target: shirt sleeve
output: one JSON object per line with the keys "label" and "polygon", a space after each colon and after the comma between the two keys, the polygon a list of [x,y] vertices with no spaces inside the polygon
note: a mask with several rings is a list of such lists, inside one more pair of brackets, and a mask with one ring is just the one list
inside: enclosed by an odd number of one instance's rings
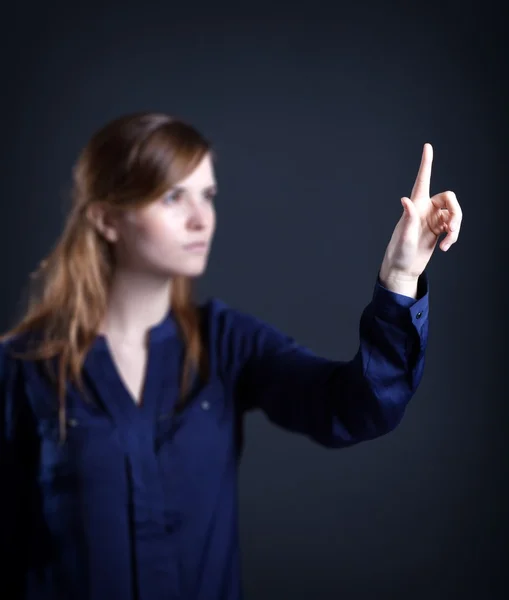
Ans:
{"label": "shirt sleeve", "polygon": [[[229,317],[229,326],[232,331],[228,344],[237,361],[237,399],[245,410],[260,408],[272,422],[290,431],[304,434],[326,447],[337,448],[344,447],[388,433],[398,425],[423,376],[428,332],[429,298],[429,284],[426,272],[419,277],[417,299],[392,292],[381,285],[379,276],[376,281],[372,298],[361,314],[359,326],[359,346],[353,358],[347,361],[331,360],[319,356],[275,328],[253,317],[233,311]],[[338,332],[331,326],[331,335],[338,336]]]}
{"label": "shirt sleeve", "polygon": [[2,558],[2,586],[9,591],[9,599],[20,600],[25,597],[23,588],[28,549],[28,533],[31,521],[31,511],[29,499],[29,474],[23,457],[29,452],[22,434],[23,424],[23,410],[16,393],[16,371],[12,361],[8,359],[7,344],[0,341],[0,480],[1,484],[0,503],[0,554]]}

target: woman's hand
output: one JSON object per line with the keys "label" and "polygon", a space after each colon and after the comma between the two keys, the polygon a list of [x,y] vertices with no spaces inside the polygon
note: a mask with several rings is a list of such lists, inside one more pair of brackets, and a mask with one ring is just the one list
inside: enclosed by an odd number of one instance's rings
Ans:
{"label": "woman's hand", "polygon": [[416,289],[418,279],[425,269],[433,253],[440,234],[447,234],[440,244],[441,250],[446,251],[458,240],[462,219],[462,211],[454,192],[450,191],[441,192],[430,198],[430,182],[433,157],[433,149],[430,143],[425,143],[420,166],[410,198],[406,197],[400,198],[404,211],[395,228],[387,248],[380,271],[380,279],[388,288],[403,293]]}

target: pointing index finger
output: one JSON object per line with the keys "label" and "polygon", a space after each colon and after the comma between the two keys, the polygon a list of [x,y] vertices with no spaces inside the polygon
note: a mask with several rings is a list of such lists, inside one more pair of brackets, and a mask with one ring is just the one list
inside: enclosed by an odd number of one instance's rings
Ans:
{"label": "pointing index finger", "polygon": [[433,149],[430,143],[425,143],[423,149],[420,167],[411,194],[411,199],[418,197],[430,197],[430,185],[431,173],[433,158]]}

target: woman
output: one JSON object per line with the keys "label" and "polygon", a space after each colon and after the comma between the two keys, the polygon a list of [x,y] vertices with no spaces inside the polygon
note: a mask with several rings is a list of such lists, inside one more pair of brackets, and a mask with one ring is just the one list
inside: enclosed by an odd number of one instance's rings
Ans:
{"label": "woman", "polygon": [[189,281],[204,271],[214,231],[216,186],[210,144],[192,126],[163,114],[145,113],[119,117],[96,133],[84,149],[74,169],[73,205],[63,235],[35,274],[38,287],[24,319],[2,337],[0,348],[0,439],[2,583],[9,599],[237,600],[241,597],[236,498],[237,466],[242,448],[242,421],[245,411],[260,407],[276,425],[303,434],[328,448],[340,448],[383,435],[397,426],[422,377],[428,330],[428,279],[424,271],[441,233],[448,233],[441,246],[457,240],[462,213],[453,192],[429,196],[432,146],[425,144],[421,166],[411,198],[402,198],[404,212],[392,235],[369,303],[360,317],[360,346],[352,360],[341,362],[318,357],[276,329],[213,298],[198,306],[192,300]]}

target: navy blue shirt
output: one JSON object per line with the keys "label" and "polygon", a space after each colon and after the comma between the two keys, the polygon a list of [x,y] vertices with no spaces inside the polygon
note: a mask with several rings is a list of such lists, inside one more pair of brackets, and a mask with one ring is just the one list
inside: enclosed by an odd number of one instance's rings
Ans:
{"label": "navy blue shirt", "polygon": [[[261,409],[273,423],[285,429],[305,435],[326,448],[341,448],[388,433],[398,424],[423,375],[428,329],[428,279],[425,273],[419,279],[417,300],[384,289],[377,278],[372,299],[360,315],[360,346],[351,361],[326,360],[269,325],[214,298],[201,305],[204,317],[204,337],[210,356],[210,381],[196,384],[190,401],[182,411],[174,412],[183,360],[183,345],[171,313],[150,331],[149,354],[143,404],[136,405],[118,374],[105,338],[99,335],[86,358],[83,372],[89,398],[86,402],[73,385],[67,386],[67,442],[59,443],[55,393],[38,363],[13,358],[8,349],[24,350],[22,335],[0,345],[0,539],[2,586],[10,600],[240,600],[242,596],[237,503],[237,471],[243,443],[242,423],[246,410]],[[331,325],[331,336],[341,334]]]}

